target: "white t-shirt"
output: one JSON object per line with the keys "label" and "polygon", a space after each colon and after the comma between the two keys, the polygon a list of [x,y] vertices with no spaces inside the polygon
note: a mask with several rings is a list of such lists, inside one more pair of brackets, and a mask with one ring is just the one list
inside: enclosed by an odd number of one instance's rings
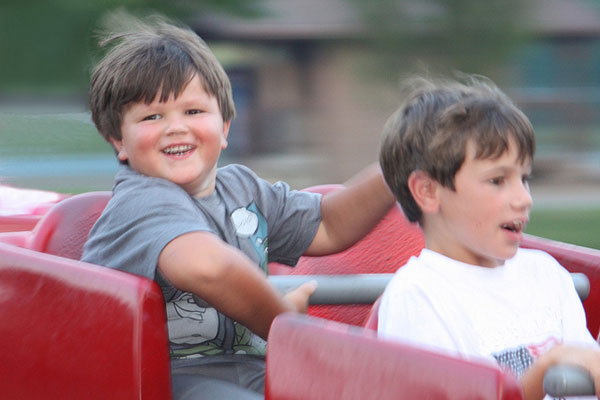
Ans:
{"label": "white t-shirt", "polygon": [[394,338],[420,345],[448,351],[454,354],[481,357],[497,362],[519,377],[532,364],[536,357],[557,343],[597,344],[587,329],[584,311],[569,274],[558,262],[547,253],[537,250],[519,249],[514,257],[501,266],[490,268],[461,263],[425,248],[418,257],[412,257],[406,265],[398,270],[383,294],[378,317],[378,333],[381,337]]}

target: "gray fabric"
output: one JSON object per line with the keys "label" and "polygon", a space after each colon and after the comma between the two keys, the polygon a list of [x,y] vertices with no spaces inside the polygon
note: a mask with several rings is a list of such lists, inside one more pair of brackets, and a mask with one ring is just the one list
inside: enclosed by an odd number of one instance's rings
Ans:
{"label": "gray fabric", "polygon": [[213,233],[229,244],[240,249],[266,272],[268,262],[275,261],[293,266],[312,241],[320,222],[320,195],[290,190],[289,186],[280,182],[272,184],[259,178],[247,168],[236,164],[218,169],[215,190],[211,195],[200,199],[189,196],[180,186],[166,180],[142,175],[123,165],[116,176],[112,197],[105,210],[92,229],[81,260],[122,270],[157,280],[165,297],[172,357],[193,357],[218,354],[250,354],[265,355],[265,342],[239,324],[219,313],[196,296],[176,290],[157,272],[157,263],[160,252],[173,239],[188,232],[205,231]]}
{"label": "gray fabric", "polygon": [[173,400],[246,400],[259,400],[264,399],[263,395],[229,382],[197,374],[182,374],[173,376],[172,381],[172,396]]}
{"label": "gray fabric", "polygon": [[[200,399],[204,398],[217,399],[232,399],[261,398],[264,391],[265,369],[265,361],[264,357],[245,355],[219,355],[215,356],[172,361],[171,366],[172,381],[174,388],[174,399]],[[197,397],[198,393],[202,395]]]}

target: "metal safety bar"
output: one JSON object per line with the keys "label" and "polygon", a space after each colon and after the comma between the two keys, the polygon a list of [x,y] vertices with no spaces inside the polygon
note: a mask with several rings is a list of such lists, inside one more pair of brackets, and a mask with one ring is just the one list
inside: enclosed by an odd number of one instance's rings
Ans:
{"label": "metal safety bar", "polygon": [[[286,293],[309,281],[316,281],[318,286],[315,292],[309,299],[310,304],[372,304],[383,292],[393,274],[352,274],[330,275],[269,275],[269,281],[282,293]],[[584,273],[570,273],[579,297],[583,301],[588,297],[590,290],[589,280]]]}

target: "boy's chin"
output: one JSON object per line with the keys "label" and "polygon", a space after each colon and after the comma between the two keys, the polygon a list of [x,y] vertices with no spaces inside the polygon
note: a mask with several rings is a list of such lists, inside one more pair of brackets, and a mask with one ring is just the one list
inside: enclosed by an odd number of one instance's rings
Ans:
{"label": "boy's chin", "polygon": [[516,254],[519,248],[519,246],[517,246],[513,248],[509,250],[508,250],[504,253],[498,258],[499,264],[500,265],[504,264],[504,262],[508,260],[513,258]]}

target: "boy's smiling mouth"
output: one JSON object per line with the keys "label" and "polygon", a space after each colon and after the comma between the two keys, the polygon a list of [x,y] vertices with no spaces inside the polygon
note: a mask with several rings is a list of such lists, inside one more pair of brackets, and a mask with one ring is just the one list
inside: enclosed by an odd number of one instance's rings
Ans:
{"label": "boy's smiling mouth", "polygon": [[183,155],[191,151],[196,147],[192,145],[187,144],[189,145],[176,145],[170,146],[162,150],[162,152],[168,155],[182,156]]}

